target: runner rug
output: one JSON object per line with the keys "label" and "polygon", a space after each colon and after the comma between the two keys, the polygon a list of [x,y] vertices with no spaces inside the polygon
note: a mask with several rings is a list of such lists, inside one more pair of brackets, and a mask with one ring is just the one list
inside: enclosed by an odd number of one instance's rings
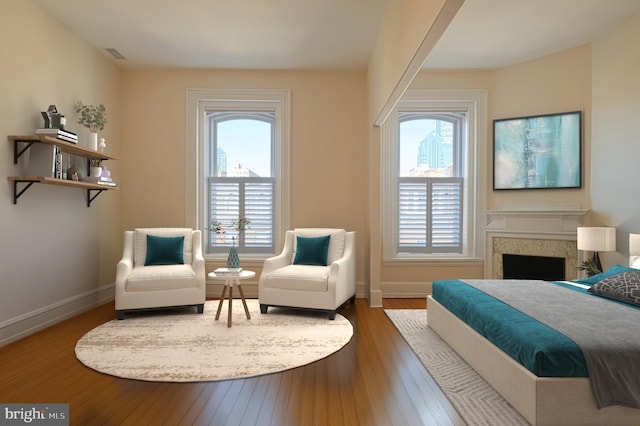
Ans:
{"label": "runner rug", "polygon": [[219,301],[207,301],[202,315],[190,309],[163,310],[134,313],[128,313],[126,319],[119,321],[115,319],[90,331],[78,341],[75,350],[77,359],[88,367],[103,373],[119,377],[149,381],[186,382],[223,380],[248,377],[278,372],[307,364],[326,357],[342,348],[351,338],[354,332],[351,323],[338,313],[334,321],[328,320],[325,313],[310,311],[285,309],[270,307],[268,314],[261,314],[257,299],[247,299],[251,319],[247,319],[240,300],[234,300],[232,310],[232,327],[227,327],[227,313],[228,301],[224,303],[219,320],[214,320]]}
{"label": "runner rug", "polygon": [[384,311],[419,358],[434,379],[468,425],[505,426],[528,425],[527,421],[503,398],[471,367],[427,325],[427,312],[423,309],[397,309]]}

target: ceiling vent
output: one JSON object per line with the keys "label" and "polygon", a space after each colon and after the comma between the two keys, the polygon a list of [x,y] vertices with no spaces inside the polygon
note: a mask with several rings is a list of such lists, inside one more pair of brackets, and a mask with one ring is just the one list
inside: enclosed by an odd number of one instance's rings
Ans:
{"label": "ceiling vent", "polygon": [[126,59],[119,51],[114,48],[106,48],[105,50],[109,53],[116,59],[122,60]]}

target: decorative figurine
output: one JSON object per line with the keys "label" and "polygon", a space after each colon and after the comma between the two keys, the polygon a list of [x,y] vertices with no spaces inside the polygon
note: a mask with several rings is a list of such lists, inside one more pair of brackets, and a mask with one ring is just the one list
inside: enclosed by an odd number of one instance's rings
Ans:
{"label": "decorative figurine", "polygon": [[63,115],[58,113],[56,105],[50,105],[47,111],[41,112],[44,119],[44,128],[54,128],[64,130],[64,126],[66,125],[66,117]]}

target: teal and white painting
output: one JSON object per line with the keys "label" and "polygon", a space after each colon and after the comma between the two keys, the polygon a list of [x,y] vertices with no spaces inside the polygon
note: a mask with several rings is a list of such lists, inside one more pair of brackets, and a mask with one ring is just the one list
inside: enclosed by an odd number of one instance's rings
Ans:
{"label": "teal and white painting", "polygon": [[581,187],[581,111],[567,113],[494,120],[494,189],[530,189],[575,188]]}

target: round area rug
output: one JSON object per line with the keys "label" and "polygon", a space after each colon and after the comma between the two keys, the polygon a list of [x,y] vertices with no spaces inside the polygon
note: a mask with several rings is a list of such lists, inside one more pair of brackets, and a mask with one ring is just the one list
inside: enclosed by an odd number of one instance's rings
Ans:
{"label": "round area rug", "polygon": [[78,341],[75,350],[77,359],[85,365],[100,372],[124,378],[152,381],[185,382],[222,380],[248,377],[278,372],[310,363],[326,357],[340,349],[349,342],[353,334],[352,324],[338,313],[333,321],[327,319],[327,314],[320,312],[269,307],[268,314],[260,314],[258,299],[248,299],[247,303],[252,319],[247,319],[240,300],[234,300],[232,310],[232,328],[227,327],[228,300],[224,303],[219,321],[214,320],[219,301],[206,301],[203,314],[197,314],[194,309],[159,310],[127,314],[126,320],[113,320],[90,331]]}

